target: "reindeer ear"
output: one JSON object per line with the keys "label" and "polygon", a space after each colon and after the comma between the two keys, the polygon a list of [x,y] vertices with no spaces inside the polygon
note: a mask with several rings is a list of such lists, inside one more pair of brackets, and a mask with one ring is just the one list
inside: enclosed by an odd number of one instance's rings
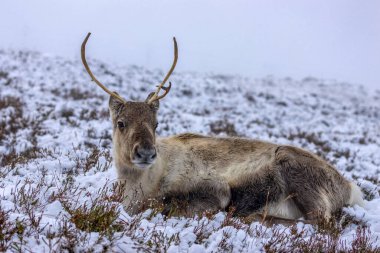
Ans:
{"label": "reindeer ear", "polygon": [[[157,100],[150,103],[151,108],[155,110],[156,111],[158,111],[159,107],[159,100]],[[150,99],[155,93],[153,92],[151,92],[148,96],[145,101],[147,103]]]}
{"label": "reindeer ear", "polygon": [[[124,105],[124,103],[118,99],[113,96],[110,96],[109,103],[109,109],[112,117],[116,116],[120,110]],[[116,91],[115,93],[117,94]]]}

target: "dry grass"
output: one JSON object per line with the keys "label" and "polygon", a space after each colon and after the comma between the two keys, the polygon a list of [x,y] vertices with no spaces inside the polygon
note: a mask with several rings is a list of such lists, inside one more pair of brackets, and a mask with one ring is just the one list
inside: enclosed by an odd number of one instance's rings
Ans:
{"label": "dry grass", "polygon": [[[179,245],[181,242],[180,231],[170,235],[155,227],[147,230],[141,230],[140,224],[144,220],[154,220],[162,211],[162,203],[156,202],[145,207],[151,211],[147,214],[141,213],[128,219],[124,219],[120,212],[122,195],[116,184],[108,183],[95,193],[90,193],[84,188],[77,187],[72,179],[68,174],[65,179],[60,179],[59,188],[51,191],[53,184],[42,177],[37,181],[26,180],[17,184],[13,190],[15,208],[8,211],[0,210],[0,251],[10,250],[26,251],[25,238],[30,237],[38,237],[39,242],[55,252],[65,251],[74,252],[86,246],[86,251],[99,250],[99,245],[104,252],[117,248],[121,238],[128,237],[133,241],[135,250],[146,252],[164,252],[172,245]],[[373,246],[374,239],[365,224],[343,213],[337,213],[334,220],[321,222],[312,225],[314,233],[306,226],[302,228],[295,225],[281,226],[272,225],[271,227],[261,225],[251,226],[252,222],[235,216],[233,207],[226,214],[223,221],[217,226],[211,224],[218,214],[206,212],[192,219],[188,219],[183,229],[191,226],[196,238],[195,243],[207,245],[212,234],[218,231],[223,231],[216,249],[219,253],[234,250],[231,238],[233,231],[242,230],[248,235],[242,242],[243,247],[250,247],[248,236],[253,236],[258,239],[262,240],[264,252],[380,252],[380,248]],[[57,217],[57,229],[52,229],[41,223],[42,213],[46,205],[58,200],[67,214]],[[343,231],[356,226],[356,232],[350,243],[341,238]],[[8,217],[10,212],[27,214],[24,218],[15,220]],[[90,234],[94,232],[98,234],[96,241],[92,243]],[[168,216],[167,220],[177,218]],[[123,252],[121,245],[119,250]]]}
{"label": "dry grass", "polygon": [[[43,247],[51,252],[95,252],[125,251],[123,244],[126,239],[135,251],[146,252],[166,252],[170,246],[180,245],[183,239],[180,235],[181,230],[190,228],[195,237],[194,243],[207,247],[216,239],[212,237],[215,233],[222,233],[213,251],[218,252],[234,252],[233,235],[237,231],[243,231],[246,236],[240,244],[244,250],[255,246],[249,238],[254,238],[262,243],[261,248],[266,252],[380,252],[380,248],[374,245],[374,239],[366,224],[342,212],[337,214],[334,219],[305,226],[288,225],[284,227],[275,225],[268,226],[261,220],[252,220],[242,217],[235,217],[233,207],[225,214],[221,222],[214,223],[220,213],[204,212],[191,219],[176,216],[176,209],[172,210],[166,217],[162,218],[161,213],[166,209],[163,201],[153,200],[145,204],[138,215],[127,217],[123,215],[122,204],[123,195],[116,183],[107,182],[104,186],[97,186],[98,192],[92,192],[76,180],[76,176],[91,175],[108,171],[112,161],[108,144],[107,149],[102,148],[98,139],[110,141],[111,137],[106,135],[99,137],[94,129],[88,128],[86,131],[89,142],[72,148],[69,152],[73,161],[73,166],[62,169],[62,173],[52,176],[42,167],[31,175],[20,176],[12,189],[11,198],[6,200],[0,195],[0,201],[7,201],[13,205],[0,205],[0,251],[25,252],[37,250],[29,247],[27,241],[34,240],[36,245]],[[38,137],[44,135],[42,124],[50,112],[37,119],[30,118],[25,111],[26,105],[19,97],[7,96],[0,98],[0,110],[9,111],[9,118],[0,122],[0,145],[7,147],[7,153],[1,155],[0,162],[0,180],[19,175],[20,168],[28,170],[28,165],[40,159],[56,159],[62,155],[57,151],[38,147]],[[84,109],[80,111],[69,108],[60,111],[59,119],[73,127],[77,127],[80,121],[89,121],[108,118],[108,110]],[[316,133],[297,132],[286,137],[291,140],[301,140],[314,144],[320,155],[331,153],[331,146]],[[217,135],[238,136],[234,123],[225,119],[210,123],[210,132]],[[78,89],[71,89],[66,91],[59,90],[51,91],[54,95],[75,100],[93,99],[94,94]],[[54,222],[48,223],[44,220],[49,215],[44,213],[46,206],[56,202],[63,207],[61,213],[53,217]],[[27,135],[30,145],[22,151],[17,151],[14,147],[18,140],[18,133],[26,129],[30,130]],[[183,227],[173,233],[163,230],[164,226],[175,226],[176,222],[184,222]],[[0,71],[0,82],[9,85],[12,81],[7,72]],[[341,237],[348,229],[355,230],[353,237],[348,241]],[[276,99],[271,94],[261,93],[257,96],[269,101]],[[334,151],[336,157],[349,157],[353,154],[343,151],[339,153]],[[252,103],[257,103],[257,98],[247,94],[246,99]],[[362,145],[372,142],[368,137],[357,141]],[[147,228],[140,225],[148,221],[154,223],[154,227]],[[379,185],[378,178],[372,177],[367,180]],[[255,122],[271,128],[270,122]],[[191,92],[184,90],[184,96],[194,96]],[[222,81],[228,77],[218,76],[217,79]],[[278,102],[279,106],[287,107],[286,103]],[[372,193],[368,193],[368,198],[373,198]],[[86,149],[86,155],[80,152]]]}
{"label": "dry grass", "polygon": [[238,136],[238,134],[236,130],[235,129],[235,125],[227,120],[225,119],[226,120],[221,120],[213,122],[210,125],[210,131],[213,135],[214,134],[218,135],[222,133],[228,136]]}
{"label": "dry grass", "polygon": [[[103,149],[93,144],[87,144],[86,155],[79,155],[83,147],[72,147],[72,154],[78,153],[71,168],[66,169],[62,175],[56,175],[53,180],[46,180],[46,171],[41,169],[38,177],[33,179],[25,178],[19,181],[12,190],[14,208],[6,210],[0,209],[0,251],[34,251],[27,247],[26,238],[33,238],[39,244],[53,252],[100,251],[124,251],[121,242],[123,238],[129,238],[133,243],[134,250],[144,252],[164,252],[174,245],[181,245],[180,231],[170,235],[158,228],[162,224],[158,223],[151,229],[143,229],[139,226],[144,220],[153,221],[166,209],[162,201],[153,200],[143,205],[140,214],[129,218],[123,217],[121,201],[124,197],[117,184],[109,182],[94,193],[76,184],[75,176],[91,173],[104,172],[110,169],[112,160],[109,149]],[[229,252],[235,250],[232,241],[234,231],[244,231],[246,236],[241,243],[242,247],[247,249],[253,246],[249,240],[250,236],[262,241],[262,248],[267,252],[380,252],[380,248],[373,246],[374,239],[365,224],[343,213],[338,213],[333,220],[320,222],[312,225],[312,230],[306,227],[299,229],[296,225],[278,226],[272,224],[268,227],[260,218],[256,226],[250,226],[254,220],[235,216],[233,207],[225,215],[223,221],[217,226],[211,224],[218,214],[209,212],[202,213],[192,219],[187,219],[183,229],[191,226],[196,239],[194,243],[208,246],[211,235],[221,231],[221,237],[214,249],[219,252]],[[35,146],[19,153],[11,151],[2,158],[0,176],[4,178],[10,173],[17,175],[17,169],[37,159],[55,157],[54,152]],[[18,98],[7,97],[0,100],[2,108],[14,107],[14,114],[7,123],[8,127],[4,131],[7,140],[17,141],[16,137],[8,138],[27,125],[33,129],[30,137],[33,144],[41,130],[38,123],[33,123],[23,116],[22,103]],[[45,207],[56,201],[62,205],[64,213],[56,217],[55,228],[49,226],[43,222]],[[226,120],[210,124],[211,131],[215,134],[237,135],[234,125]],[[321,141],[314,135],[300,133],[292,138],[302,138],[321,147],[322,152],[329,151],[324,148],[327,144]],[[350,243],[341,238],[344,231],[356,227],[356,232]],[[178,219],[176,210],[172,210],[161,222]],[[73,117],[73,113],[68,112],[61,116],[68,118]],[[20,214],[20,218],[10,218],[10,213]],[[80,117],[96,117],[86,112]],[[94,233],[98,234],[95,241],[90,237]]]}
{"label": "dry grass", "polygon": [[[304,140],[308,143],[314,144],[317,150],[316,154],[326,159],[326,154],[327,154],[332,151],[331,147],[327,141],[322,141],[320,137],[320,133],[309,133],[301,131],[298,132],[289,134],[286,138],[292,141],[297,139],[300,140]],[[346,153],[345,156],[347,155]]]}
{"label": "dry grass", "polygon": [[23,116],[23,105],[20,99],[16,97],[8,96],[4,97],[0,97],[0,110],[4,110],[8,109],[11,111],[9,116],[9,120],[8,121],[4,120],[0,121],[0,145],[4,141],[6,137],[15,133],[20,129],[27,127],[27,121]]}
{"label": "dry grass", "polygon": [[[64,209],[70,216],[69,220],[75,225],[77,229],[87,232],[99,232],[102,234],[110,235],[116,232],[122,231],[123,226],[121,222],[118,218],[120,213],[119,207],[122,200],[122,196],[120,189],[116,183],[112,184],[107,183],[107,184],[98,190],[96,194],[91,194],[91,197],[86,201],[82,203],[78,200],[82,197],[90,194],[83,189],[80,189],[72,185],[72,183],[69,179],[65,184],[53,198],[60,201]],[[72,201],[74,196],[76,196],[77,201]]]}

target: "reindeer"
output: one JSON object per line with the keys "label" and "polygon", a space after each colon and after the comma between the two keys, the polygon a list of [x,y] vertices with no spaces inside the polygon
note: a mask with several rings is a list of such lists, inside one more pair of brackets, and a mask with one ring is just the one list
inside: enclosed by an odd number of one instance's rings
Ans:
{"label": "reindeer", "polygon": [[123,204],[129,213],[133,214],[141,210],[143,204],[151,198],[164,199],[166,212],[173,210],[174,203],[187,203],[174,206],[181,208],[179,213],[190,215],[198,212],[223,210],[233,206],[237,215],[247,216],[256,213],[264,212],[268,215],[290,219],[297,219],[301,217],[307,219],[330,218],[332,213],[346,205],[364,204],[361,191],[357,185],[345,179],[335,168],[319,157],[305,150],[292,146],[280,145],[258,140],[239,138],[219,138],[190,133],[180,134],[168,137],[157,137],[156,132],[159,101],[169,93],[172,84],[165,86],[176,65],[178,57],[177,43],[174,37],[174,61],[169,71],[155,92],[150,93],[144,102],[127,101],[115,92],[109,90],[95,78],[86,61],[85,48],[90,35],[90,32],[82,42],[81,53],[82,61],[92,80],[110,95],[109,108],[113,126],[113,146],[114,160],[119,180],[122,184],[125,197]]}

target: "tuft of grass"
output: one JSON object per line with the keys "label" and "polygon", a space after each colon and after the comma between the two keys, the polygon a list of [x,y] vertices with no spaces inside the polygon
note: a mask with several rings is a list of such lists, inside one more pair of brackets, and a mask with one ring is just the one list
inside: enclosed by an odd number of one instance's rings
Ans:
{"label": "tuft of grass", "polygon": [[309,133],[302,131],[297,131],[299,132],[289,134],[285,137],[287,138],[292,141],[292,140],[301,139],[305,140],[307,143],[311,143],[314,144],[317,149],[316,155],[317,153],[317,155],[326,159],[326,154],[327,154],[332,151],[332,149],[330,145],[327,141],[322,141],[320,138],[320,133]]}
{"label": "tuft of grass", "polygon": [[82,109],[80,112],[79,119],[82,120],[86,121],[104,119],[108,119],[109,117],[109,111],[103,108],[102,109],[98,108],[94,108],[96,109]]}
{"label": "tuft of grass", "polygon": [[290,228],[291,232],[290,234],[284,229],[275,228],[270,239],[268,241],[264,246],[264,250],[271,253],[278,252],[303,252],[307,253],[322,252],[364,252],[380,252],[380,248],[373,245],[374,241],[368,228],[362,226],[358,226],[355,234],[351,243],[347,243],[347,241],[330,234],[322,234],[317,232],[312,234],[308,233],[306,229],[298,230],[296,226]]}
{"label": "tuft of grass", "polygon": [[[0,70],[0,82],[1,80],[0,84],[6,86],[10,85],[12,82],[12,78],[9,77],[9,73],[4,71]],[[1,84],[2,83],[4,84]]]}
{"label": "tuft of grass", "polygon": [[0,144],[10,135],[16,133],[19,129],[23,129],[27,127],[28,127],[27,122],[24,120],[23,115],[23,103],[22,103],[20,98],[11,96],[0,97],[0,110],[4,110],[7,109],[11,110],[9,117],[5,120],[1,120],[0,123]]}
{"label": "tuft of grass", "polygon": [[238,134],[236,130],[235,129],[235,125],[227,120],[227,119],[223,120],[219,120],[211,123],[210,125],[210,129],[211,133],[218,135],[222,133],[226,134],[228,136],[238,136]]}
{"label": "tuft of grass", "polygon": [[[380,180],[375,176],[365,176],[363,179],[375,185],[375,186],[370,188],[368,187],[361,187],[361,191],[363,192],[364,198],[364,199],[369,201],[373,200],[376,196],[380,195]],[[353,175],[353,178],[356,180],[360,177]]]}
{"label": "tuft of grass", "polygon": [[236,208],[234,207],[230,207],[222,224],[223,227],[227,226],[231,226],[237,229],[241,229],[244,227],[244,223],[242,223],[241,219],[240,219],[237,217],[235,215]]}
{"label": "tuft of grass", "polygon": [[15,251],[21,251],[22,246],[25,242],[24,237],[26,236],[27,224],[25,224],[23,220],[16,219],[15,221],[9,220],[9,215],[10,211],[6,211],[2,209],[0,204],[0,252],[6,252],[10,250]]}
{"label": "tuft of grass", "polygon": [[120,193],[116,191],[117,186],[113,186],[111,195],[108,188],[105,186],[99,190],[95,198],[85,202],[81,204],[72,202],[67,200],[67,195],[65,198],[61,198],[61,202],[64,208],[70,215],[70,221],[79,229],[86,232],[99,232],[108,234],[121,231],[123,227],[122,223],[118,219],[120,212],[119,207],[119,203],[114,201],[116,200],[121,201],[120,196],[115,195]]}
{"label": "tuft of grass", "polygon": [[[109,170],[112,165],[112,158],[111,154],[109,150],[101,150],[98,146],[89,144],[88,143],[87,148],[89,151],[85,157],[82,157],[78,155],[75,158],[76,164],[74,168],[73,167],[69,174],[77,175],[81,173],[85,174],[91,170],[95,170],[95,172],[103,172]],[[80,146],[76,148],[75,147],[75,152],[80,151],[81,147]]]}
{"label": "tuft of grass", "polygon": [[83,91],[78,88],[73,88],[68,91],[68,93],[64,96],[66,99],[75,100],[82,100],[92,98],[96,96],[95,94],[88,91]]}
{"label": "tuft of grass", "polygon": [[108,232],[121,231],[123,227],[115,221],[117,220],[119,213],[117,207],[103,203],[99,203],[96,201],[90,204],[88,207],[86,203],[77,207],[72,207],[66,206],[65,210],[71,215],[70,221],[75,224],[77,228],[86,232]]}
{"label": "tuft of grass", "polygon": [[17,231],[16,227],[9,221],[9,212],[5,212],[5,211],[1,209],[1,205],[0,207],[0,252],[4,252],[9,248],[11,243],[12,243],[12,239],[14,235]]}
{"label": "tuft of grass", "polygon": [[18,153],[14,150],[13,151],[12,149],[10,153],[4,155],[1,161],[0,166],[1,166],[7,169],[3,176],[1,171],[0,176],[5,177],[9,172],[13,171],[15,173],[13,174],[18,174],[16,170],[17,165],[24,164],[25,164],[34,159],[38,158],[40,153],[40,149],[36,147],[32,147]]}

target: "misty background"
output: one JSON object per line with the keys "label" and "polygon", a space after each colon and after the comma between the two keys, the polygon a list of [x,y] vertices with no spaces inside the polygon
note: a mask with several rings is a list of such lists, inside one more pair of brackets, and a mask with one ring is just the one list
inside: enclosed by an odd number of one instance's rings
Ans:
{"label": "misty background", "polygon": [[65,57],[80,59],[80,46],[87,32],[92,32],[87,51],[88,57],[122,65],[134,64],[150,68],[159,68],[165,71],[170,67],[173,57],[173,48],[172,37],[176,36],[179,46],[179,60],[176,71],[213,72],[223,74],[238,74],[254,78],[260,78],[269,75],[280,77],[302,78],[311,76],[319,78],[362,84],[370,91],[380,88],[380,1],[330,0],[312,1],[291,0],[285,1],[249,1],[239,0],[231,1],[171,0],[151,1],[109,0],[105,1],[97,0],[88,1],[80,0],[36,0],[32,1],[12,0],[2,0],[0,7],[0,49],[28,49]]}

